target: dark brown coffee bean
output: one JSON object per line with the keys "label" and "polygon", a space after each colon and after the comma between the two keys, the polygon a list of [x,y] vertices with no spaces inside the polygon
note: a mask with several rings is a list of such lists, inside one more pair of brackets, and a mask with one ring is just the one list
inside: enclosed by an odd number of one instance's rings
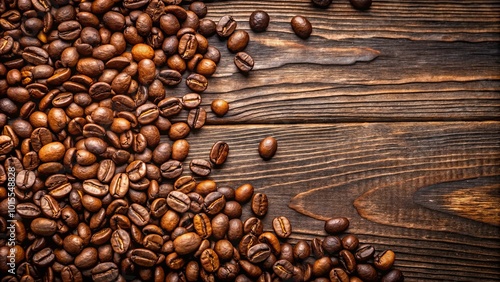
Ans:
{"label": "dark brown coffee bean", "polygon": [[100,182],[107,183],[111,182],[112,179],[115,174],[116,165],[113,161],[109,159],[105,159],[99,163],[99,165],[97,173],[97,178]]}
{"label": "dark brown coffee bean", "polygon": [[275,154],[277,150],[278,146],[277,140],[273,137],[265,137],[259,144],[258,150],[259,154],[263,159],[268,160],[272,158]]}
{"label": "dark brown coffee bean", "polygon": [[357,249],[359,244],[359,239],[354,235],[350,234],[345,236],[342,238],[342,244],[343,248],[349,250],[349,251],[353,251]]}
{"label": "dark brown coffee bean", "polygon": [[194,159],[190,162],[189,166],[191,171],[195,174],[201,176],[208,176],[210,173],[212,168],[211,163],[203,159]]}
{"label": "dark brown coffee bean", "polygon": [[39,47],[31,46],[24,48],[22,55],[23,59],[29,63],[35,65],[43,65],[47,64],[49,59],[49,55],[48,52],[43,49]]}
{"label": "dark brown coffee bean", "polygon": [[175,181],[173,186],[175,191],[178,191],[188,195],[191,192],[195,189],[196,183],[195,179],[191,176],[184,176],[180,177]]}
{"label": "dark brown coffee bean", "polygon": [[400,282],[404,281],[404,277],[403,273],[399,270],[397,269],[393,269],[388,272],[382,277],[380,281],[383,282]]}
{"label": "dark brown coffee bean", "polygon": [[326,221],[325,222],[324,228],[327,233],[334,235],[338,233],[344,232],[349,226],[349,221],[347,218],[343,217],[337,217],[335,218],[331,218]]}
{"label": "dark brown coffee bean", "polygon": [[113,233],[110,240],[111,245],[114,251],[119,254],[123,254],[126,253],[130,246],[131,242],[128,232],[122,229],[118,229],[113,232]]}
{"label": "dark brown coffee bean", "polygon": [[270,18],[268,14],[264,11],[260,10],[256,10],[250,15],[249,24],[251,29],[255,32],[262,32],[266,30],[269,24]]}
{"label": "dark brown coffee bean", "polygon": [[373,258],[375,251],[374,247],[370,245],[361,245],[357,250],[355,253],[355,257],[358,262],[364,262],[372,258]]}
{"label": "dark brown coffee bean", "polygon": [[26,190],[32,188],[35,183],[36,177],[35,172],[27,170],[23,170],[17,174],[15,179],[15,183],[18,188],[22,190]]}
{"label": "dark brown coffee bean", "polygon": [[371,282],[378,281],[378,274],[376,269],[370,264],[358,264],[356,267],[357,276],[363,280],[364,281]]}
{"label": "dark brown coffee bean", "polygon": [[188,88],[197,93],[200,93],[206,90],[208,86],[208,82],[205,76],[195,73],[191,73],[186,79],[186,84]]}
{"label": "dark brown coffee bean", "polygon": [[265,260],[271,255],[271,251],[270,247],[266,244],[262,243],[259,243],[249,248],[247,253],[247,257],[250,262],[255,263],[259,263]]}
{"label": "dark brown coffee bean", "polygon": [[282,279],[285,280],[292,278],[293,274],[293,264],[286,260],[278,260],[273,266],[273,270],[276,275]]}
{"label": "dark brown coffee bean", "polygon": [[61,213],[61,209],[56,199],[49,195],[46,195],[41,198],[40,202],[40,206],[41,210],[44,215],[53,219],[56,219],[60,217]]}
{"label": "dark brown coffee bean", "polygon": [[254,61],[253,59],[248,53],[244,52],[239,52],[235,55],[234,59],[234,63],[240,72],[247,73],[253,69],[254,65]]}
{"label": "dark brown coffee bean", "polygon": [[204,209],[206,213],[210,215],[214,215],[222,211],[226,203],[226,201],[223,195],[219,192],[212,192],[205,197]]}
{"label": "dark brown coffee bean", "polygon": [[384,271],[388,270],[393,266],[395,259],[395,253],[391,250],[387,250],[375,256],[374,262],[374,266],[378,269]]}
{"label": "dark brown coffee bean", "polygon": [[297,36],[303,39],[306,39],[311,35],[312,31],[312,26],[308,19],[302,16],[297,15],[299,16],[294,16],[291,21],[291,25],[294,32]]}
{"label": "dark brown coffee bean", "polygon": [[216,31],[219,36],[223,38],[226,38],[230,36],[235,30],[237,26],[237,22],[232,18],[232,16],[227,15],[220,18],[216,26]]}
{"label": "dark brown coffee bean", "polygon": [[200,236],[193,232],[190,232],[183,234],[174,239],[173,243],[176,254],[177,253],[180,255],[186,255],[195,252],[199,247],[201,243],[202,239]]}
{"label": "dark brown coffee bean", "polygon": [[322,249],[326,252],[330,254],[336,253],[342,249],[342,243],[340,239],[336,236],[328,236],[324,238],[322,244]]}
{"label": "dark brown coffee bean", "polygon": [[312,267],[312,274],[317,277],[325,276],[325,275],[329,274],[329,273],[333,267],[333,263],[331,259],[328,257],[324,257],[317,259],[314,263]]}
{"label": "dark brown coffee bean", "polygon": [[288,219],[289,218],[283,217],[285,216],[281,216],[273,219],[273,229],[278,237],[283,238],[287,238],[291,235],[292,231],[292,227]]}
{"label": "dark brown coffee bean", "polygon": [[356,269],[356,261],[354,256],[350,251],[346,250],[341,250],[339,254],[339,259],[342,266],[343,266],[347,273],[353,273]]}
{"label": "dark brown coffee bean", "polygon": [[350,0],[351,5],[356,9],[361,10],[365,10],[370,8],[372,4],[372,0]]}
{"label": "dark brown coffee bean", "polygon": [[115,263],[111,262],[102,262],[93,268],[91,272],[92,277],[93,281],[99,282],[103,282],[114,281],[119,275],[119,270]]}
{"label": "dark brown coffee bean", "polygon": [[191,201],[189,197],[185,194],[181,192],[177,191],[171,191],[167,197],[167,204],[168,204],[170,208],[180,213],[182,213],[188,211],[190,207],[190,203]]}
{"label": "dark brown coffee bean", "polygon": [[262,217],[267,213],[268,209],[268,199],[266,195],[267,194],[260,193],[256,193],[252,198],[251,208],[255,215],[259,216],[257,217]]}
{"label": "dark brown coffee bean", "polygon": [[224,238],[228,232],[229,228],[229,218],[224,214],[218,214],[213,217],[211,221],[212,231],[212,237],[216,240],[218,240]]}
{"label": "dark brown coffee bean", "polygon": [[84,180],[83,185],[83,191],[88,194],[97,197],[104,197],[109,191],[109,186],[105,184],[100,183],[99,180],[95,179],[90,179],[88,180]]}
{"label": "dark brown coffee bean", "polygon": [[217,141],[212,147],[209,156],[211,162],[216,165],[222,165],[226,160],[229,153],[229,147],[227,143],[222,141]]}
{"label": "dark brown coffee bean", "polygon": [[72,20],[67,20],[69,21],[65,21],[58,25],[59,37],[61,39],[68,41],[74,40],[79,37],[82,29],[82,27],[78,21]]}
{"label": "dark brown coffee bean", "polygon": [[200,263],[204,270],[211,273],[217,271],[220,265],[219,259],[217,253],[212,249],[209,248],[204,250],[201,254],[200,259]]}
{"label": "dark brown coffee bean", "polygon": [[237,30],[228,38],[227,45],[228,50],[234,53],[240,52],[244,50],[248,44],[250,39],[248,34],[246,31],[242,30]]}
{"label": "dark brown coffee bean", "polygon": [[57,225],[56,221],[45,218],[35,218],[32,222],[30,226],[31,230],[36,234],[42,236],[52,236],[57,230]]}
{"label": "dark brown coffee bean", "polygon": [[136,264],[140,266],[147,267],[151,267],[155,265],[157,263],[158,257],[153,251],[143,248],[132,249],[130,259]]}
{"label": "dark brown coffee bean", "polygon": [[330,280],[334,282],[349,282],[349,275],[341,268],[335,268],[331,270],[329,274]]}
{"label": "dark brown coffee bean", "polygon": [[19,215],[23,218],[31,219],[39,217],[41,213],[41,211],[39,207],[33,203],[20,203],[16,206],[16,210]]}
{"label": "dark brown coffee bean", "polygon": [[131,221],[138,226],[144,226],[148,223],[150,219],[150,215],[147,209],[144,207],[136,203],[134,203],[130,205],[128,212],[128,216]]}
{"label": "dark brown coffee bean", "polygon": [[34,254],[32,259],[34,264],[39,267],[46,267],[50,265],[55,259],[55,256],[52,250],[52,249],[47,247],[41,250]]}
{"label": "dark brown coffee bean", "polygon": [[176,160],[171,160],[162,164],[160,168],[162,176],[168,179],[173,179],[177,177],[182,174],[183,169],[182,167],[182,163]]}
{"label": "dark brown coffee bean", "polygon": [[187,109],[192,109],[197,108],[200,104],[202,99],[200,95],[196,93],[188,93],[182,97],[181,102],[182,106]]}

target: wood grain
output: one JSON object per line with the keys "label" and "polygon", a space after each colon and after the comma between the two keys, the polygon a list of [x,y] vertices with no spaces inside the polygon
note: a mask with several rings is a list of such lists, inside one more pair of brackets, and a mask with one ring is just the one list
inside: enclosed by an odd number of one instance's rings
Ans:
{"label": "wood grain", "polygon": [[[218,140],[225,140],[230,146],[229,159],[222,167],[214,169],[210,177],[220,185],[235,187],[250,182],[258,191],[267,193],[271,204],[269,212],[264,221],[266,228],[270,229],[272,217],[279,215],[289,216],[295,230],[291,241],[325,235],[322,220],[334,216],[347,216],[351,221],[349,232],[359,235],[362,242],[375,245],[377,250],[392,248],[398,255],[396,267],[403,270],[409,281],[428,280],[466,281],[497,280],[500,276],[500,229],[499,225],[498,184],[500,180],[500,122],[401,122],[397,123],[359,123],[272,125],[221,125],[207,126],[187,137],[191,147],[185,167],[191,158],[207,158],[211,145]],[[264,161],[258,156],[257,147],[260,140],[268,135],[278,139],[278,153],[269,161]],[[244,216],[249,216],[248,208]]]}
{"label": "wood grain", "polygon": [[[270,123],[311,123],[367,121],[496,120],[500,119],[500,66],[498,61],[500,36],[500,5],[495,1],[396,1],[376,1],[368,12],[355,11],[347,1],[337,1],[327,9],[318,9],[305,0],[290,1],[225,1],[209,3],[208,19],[218,20],[222,15],[231,14],[238,22],[238,28],[249,32],[251,41],[246,51],[255,58],[255,70],[247,76],[239,74],[232,61],[234,55],[227,51],[225,42],[213,36],[209,41],[221,50],[222,60],[204,95],[204,106],[208,107],[213,98],[221,98],[230,102],[231,110],[223,120],[210,115],[210,124]],[[299,13],[311,19],[314,29],[311,39],[303,40],[294,35],[290,27],[290,18]],[[256,9],[263,9],[271,15],[271,23],[267,32],[254,34],[248,27],[248,16]],[[181,96],[186,92],[185,86],[172,90],[172,95]]]}

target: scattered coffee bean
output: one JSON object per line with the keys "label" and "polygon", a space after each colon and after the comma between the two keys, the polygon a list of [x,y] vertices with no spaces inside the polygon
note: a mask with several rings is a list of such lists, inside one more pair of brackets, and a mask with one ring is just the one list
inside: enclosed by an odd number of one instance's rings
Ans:
{"label": "scattered coffee bean", "polygon": [[297,36],[303,39],[306,39],[311,35],[312,31],[312,26],[308,19],[302,16],[297,15],[299,16],[294,16],[291,21],[291,25],[294,32]]}
{"label": "scattered coffee bean", "polygon": [[251,29],[255,32],[263,32],[267,30],[270,20],[269,14],[264,11],[260,10],[256,10],[250,15],[249,24]]}
{"label": "scattered coffee bean", "polygon": [[265,137],[259,144],[258,151],[260,156],[264,159],[267,160],[271,159],[275,154],[277,150],[278,146],[277,141],[274,137]]}
{"label": "scattered coffee bean", "polygon": [[349,0],[352,6],[356,9],[361,10],[365,10],[370,8],[372,4],[372,0]]}

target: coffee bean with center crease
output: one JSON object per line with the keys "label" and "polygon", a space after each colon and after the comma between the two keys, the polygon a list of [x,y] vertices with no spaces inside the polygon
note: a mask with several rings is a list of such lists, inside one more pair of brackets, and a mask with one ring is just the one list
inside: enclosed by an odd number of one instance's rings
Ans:
{"label": "coffee bean with center crease", "polygon": [[129,178],[127,174],[125,173],[120,173],[115,175],[112,179],[109,188],[109,194],[115,198],[124,198],[126,195],[128,191],[129,187]]}
{"label": "coffee bean with center crease", "polygon": [[186,84],[188,88],[197,93],[200,93],[206,90],[208,86],[208,82],[205,76],[195,73],[191,73],[186,79]]}
{"label": "coffee bean with center crease", "polygon": [[126,253],[129,248],[131,244],[131,240],[129,234],[126,230],[120,229],[116,229],[113,233],[110,240],[111,245],[114,251],[119,254],[123,254]]}
{"label": "coffee bean with center crease", "polygon": [[40,216],[41,212],[40,208],[36,205],[33,203],[27,202],[29,203],[20,203],[16,206],[16,210],[19,215],[23,218],[28,218],[28,219],[32,218],[36,218]]}
{"label": "coffee bean with center crease", "polygon": [[100,183],[99,180],[95,179],[87,179],[89,180],[84,180],[83,185],[83,191],[88,194],[97,197],[104,197],[109,191],[109,186],[105,184]]}
{"label": "coffee bean with center crease", "polygon": [[361,245],[357,250],[355,253],[355,257],[358,262],[364,262],[372,258],[375,252],[375,248],[373,246],[369,245]]}
{"label": "coffee bean with center crease", "polygon": [[112,262],[102,262],[96,266],[91,270],[92,280],[98,282],[105,282],[114,281],[119,275],[119,270],[116,264]]}
{"label": "coffee bean with center crease", "polygon": [[261,193],[257,193],[252,197],[251,208],[255,215],[259,216],[257,217],[262,217],[267,213],[268,209],[268,199],[266,194]]}
{"label": "coffee bean with center crease", "polygon": [[290,279],[293,275],[293,269],[294,267],[292,263],[286,260],[278,260],[273,266],[273,270],[275,274],[279,277],[284,280]]}
{"label": "coffee bean with center crease", "polygon": [[161,165],[160,169],[162,176],[168,179],[173,179],[181,175],[183,171],[182,163],[176,160],[169,160]]}
{"label": "coffee bean with center crease", "polygon": [[193,129],[198,129],[202,128],[205,123],[206,119],[206,111],[202,108],[196,108],[189,111],[187,121],[188,125]]}
{"label": "coffee bean with center crease", "polygon": [[253,59],[248,53],[244,52],[239,52],[235,55],[234,59],[234,63],[240,72],[247,73],[253,69],[254,65],[254,61]]}
{"label": "coffee bean with center crease", "polygon": [[24,48],[22,55],[23,59],[27,62],[34,65],[43,65],[47,64],[49,60],[49,56],[48,52],[43,49],[39,47],[31,46]]}
{"label": "coffee bean with center crease", "polygon": [[158,75],[157,79],[161,81],[165,86],[174,86],[179,84],[182,80],[182,74],[175,70],[167,69],[165,70],[161,70]]}
{"label": "coffee bean with center crease", "polygon": [[41,210],[44,215],[53,219],[55,219],[59,218],[61,213],[61,209],[58,202],[53,197],[49,195],[46,195],[41,198],[40,202],[40,206]]}
{"label": "coffee bean with center crease", "polygon": [[292,227],[290,222],[287,217],[281,216],[274,218],[272,222],[273,228],[273,229],[278,237],[283,238],[287,238],[291,235],[292,231]]}
{"label": "coffee bean with center crease", "polygon": [[39,251],[33,255],[32,259],[34,264],[39,267],[46,267],[50,265],[55,259],[55,256],[52,249],[48,247]]}
{"label": "coffee bean with center crease", "polygon": [[177,191],[173,191],[168,194],[167,199],[167,203],[170,208],[180,213],[182,213],[188,211],[190,207],[190,203],[191,201],[189,197],[185,194],[181,192]]}
{"label": "coffee bean with center crease", "polygon": [[267,244],[263,243],[259,243],[255,245],[254,245],[248,249],[247,253],[247,257],[250,262],[255,263],[259,263],[267,259],[271,254],[271,250],[270,248]]}
{"label": "coffee bean with center crease", "polygon": [[211,162],[216,165],[222,165],[226,160],[229,153],[229,147],[227,143],[223,141],[217,141],[212,147],[210,151],[209,157]]}
{"label": "coffee bean with center crease", "polygon": [[222,17],[221,17],[218,22],[216,26],[216,31],[219,37],[226,38],[230,36],[236,30],[237,24],[237,23],[232,16],[226,15]]}
{"label": "coffee bean with center crease", "polygon": [[175,97],[169,97],[164,99],[163,99],[159,102],[158,103],[158,109],[161,116],[165,117],[169,117],[178,114],[182,109],[182,101]]}
{"label": "coffee bean with center crease", "polygon": [[214,215],[222,211],[226,203],[225,197],[219,192],[215,191],[217,192],[212,192],[208,194],[205,198],[204,205],[204,209],[206,213],[210,215]]}
{"label": "coffee bean with center crease", "polygon": [[149,211],[144,207],[139,204],[135,203],[134,203],[130,205],[128,212],[128,216],[131,221],[138,226],[144,226],[149,223],[150,217]]}
{"label": "coffee bean with center crease", "polygon": [[26,190],[31,188],[35,183],[36,177],[35,173],[32,171],[27,170],[23,170],[17,174],[15,182],[17,187],[22,190]]}

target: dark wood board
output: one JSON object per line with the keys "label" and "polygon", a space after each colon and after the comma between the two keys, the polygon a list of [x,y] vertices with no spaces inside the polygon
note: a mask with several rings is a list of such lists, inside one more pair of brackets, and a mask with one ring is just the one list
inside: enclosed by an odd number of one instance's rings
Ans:
{"label": "dark wood board", "polygon": [[[210,177],[220,184],[235,187],[248,182],[270,197],[271,207],[265,221],[268,230],[273,217],[284,214],[291,219],[295,232],[291,240],[323,236],[323,220],[331,216],[347,216],[352,222],[348,231],[358,235],[363,243],[373,244],[379,250],[390,248],[397,253],[396,267],[404,271],[407,281],[500,281],[500,2],[491,0],[473,1],[375,1],[370,10],[362,12],[353,9],[347,1],[335,1],[327,10],[312,6],[309,0],[273,1],[231,1],[208,2],[208,18],[215,20],[228,13],[238,21],[238,27],[249,32],[251,41],[246,51],[256,60],[255,69],[247,76],[238,73],[224,42],[215,37],[209,40],[222,51],[222,60],[203,97],[203,106],[208,112],[208,125],[188,137],[191,147],[189,160],[196,157],[207,158],[211,145],[220,139],[230,144],[230,157],[223,167],[214,169]],[[308,17],[315,28],[309,40],[300,39],[292,33],[289,22],[292,17],[300,14]],[[263,9],[271,15],[271,23],[267,32],[257,34],[249,30],[248,17],[255,9]],[[264,161],[256,154],[259,140],[270,135],[279,139],[278,154],[271,161]],[[215,97],[230,101],[230,112],[221,119],[210,113],[210,103]],[[183,86],[171,90],[171,95],[182,96],[188,90]]]}

